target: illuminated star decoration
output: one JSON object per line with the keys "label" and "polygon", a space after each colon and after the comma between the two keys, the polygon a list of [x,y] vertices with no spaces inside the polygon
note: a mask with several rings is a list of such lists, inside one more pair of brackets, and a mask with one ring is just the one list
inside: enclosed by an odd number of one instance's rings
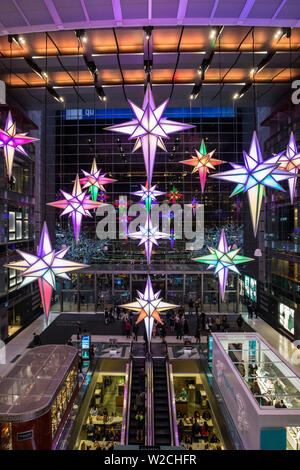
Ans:
{"label": "illuminated star decoration", "polygon": [[106,195],[104,190],[101,189],[98,194],[98,197],[99,201],[103,202],[109,198],[110,197]]}
{"label": "illuminated star decoration", "polygon": [[163,301],[160,297],[159,299],[160,291],[155,293],[154,294],[151,281],[149,274],[147,280],[147,281],[144,293],[137,291],[138,295],[135,302],[128,303],[120,306],[121,307],[130,310],[138,312],[139,316],[136,323],[140,323],[144,319],[145,327],[149,343],[151,340],[154,320],[159,321],[157,322],[162,323],[159,313],[163,311],[178,307],[178,305],[170,304]]}
{"label": "illuminated star decoration", "polygon": [[44,313],[47,321],[48,318],[53,289],[56,289],[55,275],[64,280],[71,280],[66,273],[87,267],[88,265],[63,259],[70,247],[67,247],[56,252],[52,247],[46,222],[43,227],[39,244],[37,248],[37,256],[18,250],[16,251],[22,256],[23,260],[10,263],[3,266],[20,271],[19,276],[23,277],[23,282],[19,285],[22,287],[34,281],[38,280]]}
{"label": "illuminated star decoration", "polygon": [[179,192],[175,186],[173,184],[173,186],[169,194],[167,194],[167,196],[174,205],[178,199],[182,197],[182,194],[180,193]]}
{"label": "illuminated star decoration", "polygon": [[177,132],[195,127],[195,126],[170,120],[162,117],[169,100],[168,99],[156,108],[153,97],[150,84],[148,84],[145,94],[142,108],[141,108],[128,99],[128,101],[136,117],[136,118],[124,123],[114,125],[105,129],[108,130],[130,135],[129,140],[137,139],[133,148],[133,152],[142,147],[147,176],[150,186],[151,184],[157,145],[167,153],[163,138],[168,139],[168,134]]}
{"label": "illuminated star decoration", "polygon": [[27,133],[23,133],[17,134],[16,129],[16,122],[13,122],[10,110],[6,120],[5,128],[0,130],[0,147],[3,147],[9,181],[11,179],[13,163],[15,151],[22,153],[23,155],[27,155],[27,154],[23,147],[25,144],[39,140],[35,138],[27,136]]}
{"label": "illuminated star decoration", "polygon": [[219,283],[222,301],[223,301],[225,293],[227,281],[228,273],[229,269],[230,270],[238,274],[241,274],[235,264],[239,264],[252,261],[254,259],[239,255],[240,248],[232,250],[228,246],[224,230],[222,230],[221,233],[217,248],[208,247],[211,254],[192,259],[195,261],[201,262],[209,265],[207,269],[215,269],[214,273],[218,275],[218,279]]}
{"label": "illuminated star decoration", "polygon": [[93,201],[97,201],[98,191],[100,190],[105,191],[104,185],[108,183],[112,183],[118,180],[106,177],[106,174],[101,174],[101,168],[99,171],[96,163],[96,159],[94,159],[92,165],[90,173],[82,170],[85,176],[80,179],[80,183],[84,185],[83,190],[88,188],[91,193],[91,197]]}
{"label": "illuminated star decoration", "polygon": [[[290,138],[286,150],[281,156],[279,160],[279,170],[285,170],[293,174],[297,175],[300,167],[300,153],[298,153],[297,147],[295,139],[293,132],[291,132]],[[296,177],[288,180],[290,196],[291,203],[293,204],[293,202],[296,190],[297,179]]]}
{"label": "illuminated star decoration", "polygon": [[158,227],[153,227],[152,224],[151,219],[149,215],[147,215],[146,223],[144,227],[140,225],[140,230],[136,232],[128,233],[128,236],[133,239],[140,239],[139,246],[144,243],[145,249],[148,264],[150,264],[150,259],[151,257],[153,244],[158,245],[157,239],[166,239],[170,237],[170,234],[158,231]]}
{"label": "illuminated star decoration", "polygon": [[192,207],[193,213],[194,217],[196,213],[196,212],[199,202],[200,201],[197,201],[194,195],[193,199],[190,204],[187,205],[190,207]]}
{"label": "illuminated star decoration", "polygon": [[174,232],[174,230],[175,229],[171,228],[170,233],[169,239],[170,239],[171,248],[173,249],[175,240],[178,239],[178,234],[177,236]]}
{"label": "illuminated star decoration", "polygon": [[266,160],[263,159],[256,133],[254,130],[249,152],[243,152],[245,166],[231,162],[232,169],[228,171],[212,175],[210,177],[228,181],[238,183],[231,196],[247,191],[254,235],[256,236],[257,232],[260,213],[262,203],[265,192],[265,186],[278,190],[285,191],[278,182],[296,176],[294,174],[284,171],[278,169],[278,163],[283,153],[282,152]]}
{"label": "illuminated star decoration", "polygon": [[70,194],[62,190],[60,190],[63,195],[65,199],[49,203],[48,205],[62,209],[64,209],[60,216],[68,214],[72,217],[74,231],[76,243],[78,243],[82,219],[83,216],[93,217],[88,210],[102,206],[104,204],[100,202],[90,200],[91,196],[86,194],[88,191],[82,191],[78,176],[77,174],[73,189],[72,194]]}
{"label": "illuminated star decoration", "polygon": [[144,202],[146,207],[147,211],[150,212],[152,203],[152,201],[156,201],[156,197],[166,194],[164,193],[166,192],[162,192],[155,189],[156,185],[153,186],[149,188],[149,186],[147,182],[145,186],[141,185],[141,190],[131,193],[137,196],[141,197],[141,202]]}
{"label": "illuminated star decoration", "polygon": [[200,151],[196,150],[195,149],[196,155],[190,159],[179,162],[190,165],[194,167],[192,173],[199,172],[202,193],[204,192],[206,177],[210,170],[214,170],[216,165],[219,165],[226,162],[216,159],[212,158],[215,151],[215,149],[208,153],[207,152],[205,144],[203,138],[200,147]]}

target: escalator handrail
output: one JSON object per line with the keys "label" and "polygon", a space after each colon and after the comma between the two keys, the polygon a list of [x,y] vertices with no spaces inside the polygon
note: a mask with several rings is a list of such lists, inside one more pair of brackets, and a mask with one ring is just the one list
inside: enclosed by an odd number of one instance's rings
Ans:
{"label": "escalator handrail", "polygon": [[154,428],[154,418],[153,395],[153,365],[152,360],[147,360],[147,402],[146,413],[147,419],[145,419],[145,426],[147,427],[145,430],[145,436],[147,437],[146,441],[146,445],[152,446],[154,442],[153,436]]}
{"label": "escalator handrail", "polygon": [[[127,393],[125,421],[124,425],[125,427],[125,444],[128,444],[129,440],[129,429],[130,417],[131,397],[132,379],[133,361],[132,354],[132,350],[133,342],[131,343],[130,352],[130,359],[128,380]],[[125,394],[124,395],[124,399],[126,399]]]}
{"label": "escalator handrail", "polygon": [[167,360],[167,373],[170,392],[169,399],[169,410],[171,419],[172,429],[172,435],[173,445],[177,447],[179,446],[179,440],[177,422],[176,403],[174,390],[173,375],[172,365],[169,362],[169,360]]}
{"label": "escalator handrail", "polygon": [[127,432],[128,424],[127,420],[128,410],[128,403],[130,399],[130,390],[129,386],[130,376],[132,373],[131,369],[133,364],[131,362],[126,364],[125,383],[124,396],[124,400],[122,418],[122,422],[121,441],[121,445],[125,445],[127,438]]}

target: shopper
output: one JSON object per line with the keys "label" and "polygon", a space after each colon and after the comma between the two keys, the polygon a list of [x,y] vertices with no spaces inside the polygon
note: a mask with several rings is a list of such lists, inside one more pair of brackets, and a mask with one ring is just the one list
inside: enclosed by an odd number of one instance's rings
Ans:
{"label": "shopper", "polygon": [[138,332],[139,326],[136,322],[133,327],[133,339],[134,341],[138,341]]}
{"label": "shopper", "polygon": [[205,330],[206,316],[205,312],[201,312],[200,317],[202,330]]}
{"label": "shopper", "polygon": [[164,322],[163,321],[161,328],[160,334],[163,342],[167,341],[166,340],[167,331],[166,330],[166,326]]}
{"label": "shopper", "polygon": [[138,413],[139,411],[144,412],[145,404],[145,394],[144,392],[140,392],[136,394],[135,405],[135,409],[136,409]]}
{"label": "shopper", "polygon": [[141,442],[145,439],[143,438],[144,432],[144,416],[143,412],[139,411],[136,415],[135,418],[137,425],[137,429],[136,440],[139,442]]}
{"label": "shopper", "polygon": [[125,324],[125,330],[126,336],[129,340],[130,337],[131,331],[131,325],[128,319]]}
{"label": "shopper", "polygon": [[33,347],[41,346],[42,343],[41,342],[40,336],[34,332],[33,335]]}
{"label": "shopper", "polygon": [[177,326],[177,331],[176,329],[177,334],[176,339],[177,339],[181,340],[182,338],[182,330],[183,326],[182,319],[178,319]]}
{"label": "shopper", "polygon": [[198,327],[197,327],[195,336],[196,340],[196,344],[200,344],[201,336],[201,329]]}
{"label": "shopper", "polygon": [[216,323],[215,321],[216,325],[217,331],[220,331],[221,323],[221,317],[218,315],[216,319]]}
{"label": "shopper", "polygon": [[197,421],[195,418],[192,427],[192,441],[194,442],[199,440],[195,437],[200,434],[201,430],[201,428]]}
{"label": "shopper", "polygon": [[244,321],[241,315],[242,314],[240,314],[236,321],[237,328],[240,332],[241,331],[244,323]]}
{"label": "shopper", "polygon": [[183,331],[184,335],[188,335],[189,333],[189,328],[188,323],[186,318],[184,321],[183,327]]}
{"label": "shopper", "polygon": [[104,319],[105,325],[108,325],[109,323],[109,313],[107,308],[105,308],[104,313]]}

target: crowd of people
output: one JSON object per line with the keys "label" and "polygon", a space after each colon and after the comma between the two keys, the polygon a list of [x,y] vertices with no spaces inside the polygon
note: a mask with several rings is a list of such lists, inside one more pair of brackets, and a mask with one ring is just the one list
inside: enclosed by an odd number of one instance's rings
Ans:
{"label": "crowd of people", "polygon": [[[201,334],[205,335],[209,334],[213,331],[228,332],[230,328],[230,324],[227,315],[218,315],[215,317],[197,309],[196,309],[194,318],[196,319],[196,329],[193,322],[193,328],[192,332],[189,320],[192,316],[191,312],[186,313],[183,305],[176,310],[170,310],[166,312],[165,316],[161,315],[162,322],[154,321],[152,336],[161,338],[165,343],[167,335],[175,335],[177,340],[181,340],[187,336],[194,336],[196,343],[200,343],[201,338]],[[112,306],[110,310],[105,309],[104,314],[104,318],[105,324],[113,323],[117,320],[122,321],[122,331],[124,336],[129,339],[131,338],[137,342],[140,334],[139,327],[140,325],[136,323],[136,317],[130,310],[129,312],[118,309],[116,315],[116,309]],[[239,315],[235,324],[237,331],[243,331],[244,321],[241,315]],[[144,340],[147,340],[144,333]]]}

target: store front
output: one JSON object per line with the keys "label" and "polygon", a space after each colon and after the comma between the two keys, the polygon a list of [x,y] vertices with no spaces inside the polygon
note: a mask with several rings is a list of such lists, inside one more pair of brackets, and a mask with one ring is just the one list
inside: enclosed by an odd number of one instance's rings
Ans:
{"label": "store front", "polygon": [[8,374],[0,382],[0,450],[49,450],[54,449],[63,426],[69,413],[78,390],[78,351],[74,347],[62,345],[50,345],[37,347],[25,353]]}
{"label": "store front", "polygon": [[110,449],[119,444],[120,446],[122,428],[125,382],[125,372],[95,372],[85,401],[82,406],[84,410],[81,426],[76,442],[75,449],[82,450]]}
{"label": "store front", "polygon": [[213,333],[213,363],[212,370],[215,379],[242,441],[245,449],[278,450],[297,449],[300,427],[300,377],[298,372],[264,340],[260,335],[252,333],[231,333],[225,334]]}
{"label": "store front", "polygon": [[174,391],[175,397],[177,421],[177,425],[180,445],[187,449],[198,450],[220,450],[224,448],[208,398],[200,374],[186,373],[188,374],[173,374]]}

